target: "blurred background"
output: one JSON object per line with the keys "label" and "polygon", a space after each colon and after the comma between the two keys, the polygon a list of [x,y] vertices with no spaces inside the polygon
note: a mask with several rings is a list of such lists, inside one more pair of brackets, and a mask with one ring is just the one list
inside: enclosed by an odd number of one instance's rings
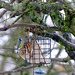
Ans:
{"label": "blurred background", "polygon": [[[7,71],[16,69],[21,67],[22,66],[27,66],[27,64],[25,64],[25,62],[20,56],[14,49],[14,48],[18,43],[18,38],[20,37],[24,38],[26,34],[25,29],[25,27],[16,27],[18,28],[13,28],[9,29],[6,31],[0,31],[0,71]],[[49,65],[52,71],[52,75],[71,75],[71,73],[74,69],[75,71],[75,61],[73,60],[69,60],[69,62],[60,62],[59,60],[57,61],[54,60],[50,62],[52,63]],[[67,58],[68,56],[68,55],[65,51],[65,50],[64,46],[63,46],[51,39],[51,58],[61,58],[59,59]],[[11,13],[12,12],[8,11],[0,18],[0,27],[5,27],[3,26],[11,25],[18,17],[19,16],[12,17],[10,18]],[[26,70],[22,72],[18,72],[6,74],[4,75],[33,75],[33,69],[28,69],[30,70]],[[38,24],[34,22],[29,18],[29,17],[25,15],[26,16],[24,16],[17,21],[16,23],[29,23]],[[43,15],[44,19],[43,17],[43,22],[45,22],[49,27],[49,25],[53,26],[53,23],[50,16],[48,16],[45,14]],[[44,66],[33,68],[35,69],[42,68],[45,72],[46,70],[46,74],[44,75],[50,75],[49,72],[49,71],[46,65],[42,65]],[[6,9],[4,8],[0,8],[0,14]],[[9,2],[13,0],[2,0],[0,1],[5,1],[7,3],[11,3]],[[75,37],[71,34],[71,38],[73,39],[73,43],[75,41]],[[16,4],[17,6],[18,2],[17,1],[19,0],[17,0],[12,4],[14,5]],[[63,34],[60,32],[55,32],[57,33],[61,35]],[[64,11],[60,11],[63,13],[64,13]],[[41,15],[36,14],[39,16]],[[74,6],[74,4],[71,5]],[[67,0],[70,1],[72,0]],[[36,74],[39,75],[41,74]],[[45,20],[46,18],[46,22]]]}

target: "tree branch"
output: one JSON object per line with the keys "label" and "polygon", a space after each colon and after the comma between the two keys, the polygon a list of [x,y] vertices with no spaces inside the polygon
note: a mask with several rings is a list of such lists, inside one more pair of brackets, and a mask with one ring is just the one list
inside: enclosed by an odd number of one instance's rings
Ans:
{"label": "tree branch", "polygon": [[11,5],[5,2],[0,0],[0,8],[6,8],[8,10],[13,11],[13,5]]}
{"label": "tree branch", "polygon": [[5,27],[0,28],[0,31],[5,31],[11,28],[22,26],[29,27],[33,27],[42,29],[46,29],[47,31],[47,29],[59,31],[60,30],[62,30],[54,26],[50,27],[48,26],[38,25],[32,24],[20,23],[22,24],[17,24],[9,25]]}
{"label": "tree branch", "polygon": [[[61,44],[67,48],[65,49],[68,49],[67,53],[69,50],[70,52],[75,50],[75,44],[72,43],[66,40],[62,37],[55,33],[53,33],[41,32],[31,29],[31,32],[34,32],[41,35],[43,34],[47,37],[49,37]],[[44,30],[49,30],[47,29],[51,30],[55,30],[60,31],[58,30],[62,31],[62,29],[58,29],[57,27],[52,27],[40,25],[31,24],[27,24],[23,23],[24,24],[17,24],[9,25],[5,27],[0,28],[0,31],[5,31],[11,28],[22,26],[29,27],[34,27],[35,29],[38,28]],[[73,55],[69,56],[75,60],[75,58],[74,58],[71,56]]]}
{"label": "tree branch", "polygon": [[19,72],[25,70],[38,66],[36,65],[31,65],[29,66],[22,66],[22,67],[15,70],[7,71],[0,71],[0,74],[11,73]]}
{"label": "tree branch", "polygon": [[71,59],[67,57],[68,58],[51,58],[51,61],[63,62],[67,62]]}
{"label": "tree branch", "polygon": [[[36,66],[40,64],[35,64],[33,65],[27,66],[23,66],[17,69],[9,71],[0,71],[0,74],[11,73],[19,72],[25,70],[36,67],[38,67]],[[51,61],[57,61],[62,62],[66,62],[70,59],[68,58],[51,58]]]}
{"label": "tree branch", "polygon": [[[6,10],[5,10],[0,14],[0,18],[8,11]],[[11,4],[12,3],[16,0],[11,0]]]}
{"label": "tree branch", "polygon": [[[59,35],[55,33],[53,33],[41,32],[37,31],[36,27],[37,28],[44,30],[49,30],[47,29],[52,30],[59,31],[63,31],[63,30],[53,26],[54,27],[45,26],[41,25],[29,24],[24,23],[22,24],[17,24],[9,25],[5,27],[0,28],[0,31],[5,31],[11,28],[22,26],[29,27],[34,27],[34,31],[32,28],[31,31],[32,32],[42,35],[46,35],[44,36],[49,37],[56,41],[62,45],[66,47],[66,49],[68,49],[67,53],[69,51],[72,52],[70,51],[75,51],[75,44],[72,43],[66,40],[62,37]],[[75,59],[74,58],[74,60],[75,60]]]}
{"label": "tree branch", "polygon": [[8,57],[12,57],[14,59],[18,59],[18,58],[12,55],[6,54],[4,54],[0,53],[0,56]]}
{"label": "tree branch", "polygon": [[65,46],[66,50],[66,51],[70,57],[71,59],[75,60],[75,44],[72,43],[68,41],[59,35],[55,33],[52,33],[42,32],[35,30],[31,29],[31,32],[33,32],[39,35],[43,35],[41,36],[45,35],[46,37],[50,37],[51,38],[62,45]]}
{"label": "tree branch", "polygon": [[62,45],[69,49],[70,51],[74,51],[75,47],[75,44],[72,43],[68,41],[59,35],[55,33],[52,33],[42,32],[35,30],[31,29],[30,31],[35,33],[39,35],[45,35],[46,37],[50,37],[51,38]]}
{"label": "tree branch", "polygon": [[[70,42],[72,42],[71,34],[66,32],[63,32],[63,37]],[[75,61],[75,51],[68,51],[71,49],[67,50],[69,49],[65,47],[65,49],[68,54],[71,58],[72,59],[74,59]]]}
{"label": "tree branch", "polygon": [[6,10],[5,10],[0,14],[0,18],[8,11]]}
{"label": "tree branch", "polygon": [[[40,25],[31,24],[27,24],[23,23],[24,24],[17,24],[9,25],[5,27],[0,28],[0,31],[5,31],[11,28],[22,26],[28,27],[32,27],[41,29],[48,30],[48,29],[51,30],[55,30],[60,31],[58,30],[62,31],[62,29],[58,29],[58,28],[53,26],[53,27],[46,26]],[[71,48],[74,48],[75,50],[75,44],[72,43],[66,40],[60,36],[55,33],[51,33],[51,34],[44,32],[43,34],[47,35],[47,37],[49,37],[58,42],[61,44],[62,44],[66,47],[69,47],[70,49],[70,46],[72,51],[73,49]],[[41,33],[34,30],[33,32],[34,32]],[[31,31],[32,31],[32,30],[31,29]]]}

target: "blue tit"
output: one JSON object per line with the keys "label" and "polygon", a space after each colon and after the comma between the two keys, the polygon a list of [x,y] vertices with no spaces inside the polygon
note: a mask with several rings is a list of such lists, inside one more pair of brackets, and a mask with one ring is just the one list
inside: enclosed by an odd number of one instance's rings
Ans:
{"label": "blue tit", "polygon": [[21,37],[18,39],[19,42],[17,46],[17,50],[19,47],[20,49],[23,48],[23,44],[24,46],[23,41]]}

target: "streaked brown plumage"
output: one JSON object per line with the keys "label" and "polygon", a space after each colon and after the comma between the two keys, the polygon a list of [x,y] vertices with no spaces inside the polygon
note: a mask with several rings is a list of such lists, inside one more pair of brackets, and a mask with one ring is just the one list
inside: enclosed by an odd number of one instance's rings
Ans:
{"label": "streaked brown plumage", "polygon": [[27,39],[26,45],[25,48],[27,53],[28,52],[31,59],[32,56],[32,47],[33,47],[31,43],[30,42],[29,43]]}
{"label": "streaked brown plumage", "polygon": [[[29,42],[28,41],[26,42],[27,44],[25,45],[25,49],[20,49],[20,55],[25,60],[25,58],[27,59],[28,62],[30,62],[30,63],[40,63],[40,62],[45,62],[44,56],[42,55],[39,47],[38,44],[35,44],[34,47],[35,50],[33,50],[33,44],[32,44]],[[48,62],[50,62],[50,60],[46,60],[48,64]],[[26,50],[26,53],[25,53],[25,50]],[[40,51],[40,54],[39,54],[39,51]],[[39,60],[39,58],[41,59]],[[39,55],[41,55],[39,56]],[[37,58],[38,58],[38,59]]]}

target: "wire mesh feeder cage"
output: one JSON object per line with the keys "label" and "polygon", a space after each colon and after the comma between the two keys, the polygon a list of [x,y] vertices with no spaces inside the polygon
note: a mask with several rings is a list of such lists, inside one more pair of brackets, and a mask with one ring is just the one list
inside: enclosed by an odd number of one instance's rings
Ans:
{"label": "wire mesh feeder cage", "polygon": [[[48,37],[42,37],[42,36],[38,36],[34,38],[33,37],[30,38],[32,40],[29,42],[27,44],[25,43],[25,46],[24,46],[25,47],[25,52],[22,53],[25,53],[24,56],[25,57],[25,62],[26,64],[50,64],[51,61],[51,38],[48,38]],[[27,42],[27,41],[26,42]]]}

